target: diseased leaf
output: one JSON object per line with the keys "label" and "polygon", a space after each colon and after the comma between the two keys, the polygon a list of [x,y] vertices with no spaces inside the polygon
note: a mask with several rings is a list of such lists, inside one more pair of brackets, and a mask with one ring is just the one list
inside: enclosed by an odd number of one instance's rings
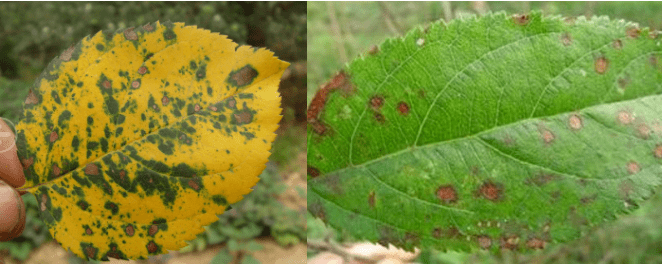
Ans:
{"label": "diseased leaf", "polygon": [[358,238],[409,249],[416,247],[459,250],[481,249],[540,249],[551,243],[573,240],[587,228],[599,224],[631,209],[661,186],[661,36],[631,23],[601,17],[569,19],[542,16],[539,11],[527,15],[508,16],[502,13],[432,24],[427,30],[415,29],[401,39],[390,39],[354,61],[317,92],[308,109],[308,210],[333,227],[345,229]]}
{"label": "diseased leaf", "polygon": [[157,23],[115,32],[103,32],[87,37],[55,58],[34,84],[24,104],[24,119],[17,125],[19,154],[28,183],[20,189],[34,193],[38,200],[42,217],[54,238],[65,248],[82,257],[105,260],[109,257],[125,259],[143,258],[183,247],[228,207],[250,192],[265,166],[280,118],[280,97],[277,91],[280,78],[288,64],[277,59],[267,50],[237,45],[224,36],[181,23]]}

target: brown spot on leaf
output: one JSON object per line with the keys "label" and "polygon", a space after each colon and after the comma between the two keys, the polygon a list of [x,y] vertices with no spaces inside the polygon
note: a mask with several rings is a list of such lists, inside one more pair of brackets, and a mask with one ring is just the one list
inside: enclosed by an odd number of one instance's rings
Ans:
{"label": "brown spot on leaf", "polygon": [[528,24],[530,21],[530,17],[528,14],[524,14],[520,15],[516,14],[517,15],[513,15],[512,19],[515,24],[523,26]]}
{"label": "brown spot on leaf", "polygon": [[130,27],[132,28],[129,28],[124,31],[124,35],[127,40],[129,40],[134,41],[138,39],[136,32],[134,31],[134,27]]}
{"label": "brown spot on leaf", "polygon": [[653,153],[656,158],[661,159],[662,157],[662,155],[661,144],[659,144],[654,148]]}
{"label": "brown spot on leaf", "polygon": [[57,132],[54,131],[50,133],[49,139],[51,143],[55,142],[58,138],[59,140],[59,137],[57,133]]}
{"label": "brown spot on leaf", "polygon": [[154,225],[151,225],[148,231],[148,235],[153,236],[157,233],[159,229],[157,225],[153,224]]}
{"label": "brown spot on leaf", "polygon": [[551,174],[545,173],[541,173],[536,176],[528,179],[525,181],[529,184],[534,184],[538,186],[542,186],[550,182],[559,178],[559,176]]}
{"label": "brown spot on leaf", "polygon": [[568,121],[569,127],[573,130],[579,130],[583,127],[583,123],[582,120],[579,115],[574,114],[570,116]]}
{"label": "brown spot on leaf", "polygon": [[247,111],[243,111],[237,114],[234,114],[234,116],[238,124],[247,124],[251,122],[253,118],[253,114],[251,112]]}
{"label": "brown spot on leaf", "polygon": [[139,66],[138,73],[142,75],[143,75],[147,73],[147,69],[146,66],[141,66],[140,68]]}
{"label": "brown spot on leaf", "polygon": [[60,60],[64,61],[66,62],[71,60],[73,52],[74,52],[75,48],[74,44],[73,46],[72,44],[69,48],[62,52],[63,53],[59,56]]}
{"label": "brown spot on leaf", "polygon": [[643,123],[639,124],[637,126],[638,135],[643,139],[648,139],[650,135],[651,131],[650,127],[647,125]]}
{"label": "brown spot on leaf", "polygon": [[543,249],[545,246],[546,242],[538,238],[534,238],[536,237],[530,239],[526,242],[526,246],[531,249]]}
{"label": "brown spot on leaf", "polygon": [[157,245],[154,241],[150,241],[147,246],[147,249],[149,253],[154,253],[158,250],[158,246]]}
{"label": "brown spot on leaf", "polygon": [[368,54],[373,55],[377,54],[379,51],[379,49],[376,45],[372,45],[368,51]]}
{"label": "brown spot on leaf", "polygon": [[547,129],[541,129],[540,132],[542,140],[543,138],[544,143],[549,144],[553,142],[555,138],[554,134],[549,130]]}
{"label": "brown spot on leaf", "polygon": [[375,192],[373,191],[371,191],[368,196],[368,203],[370,207],[370,208],[374,208],[375,204]]}
{"label": "brown spot on leaf", "polygon": [[201,106],[198,104],[197,103],[194,107],[194,111],[197,112],[199,112],[201,110]]}
{"label": "brown spot on leaf", "polygon": [[505,249],[515,250],[518,246],[520,239],[517,235],[510,235],[512,236],[504,237],[503,237],[500,239],[502,248]]}
{"label": "brown spot on leaf", "polygon": [[99,169],[97,165],[93,163],[89,163],[91,164],[87,164],[84,171],[86,175],[98,175],[99,173]]}
{"label": "brown spot on leaf", "polygon": [[415,246],[419,245],[420,239],[419,235],[415,234],[417,233],[410,232],[406,232],[403,240],[406,247],[407,246]]}
{"label": "brown spot on leaf", "polygon": [[406,116],[409,114],[410,108],[408,104],[406,102],[402,101],[398,103],[397,109],[400,114]]}
{"label": "brown spot on leaf", "polygon": [[491,247],[492,243],[492,241],[490,237],[486,235],[481,235],[477,237],[477,241],[479,245],[482,249],[487,249]]}
{"label": "brown spot on leaf", "polygon": [[149,23],[145,25],[144,24],[143,29],[144,29],[149,32],[153,31],[154,29],[154,27]]}
{"label": "brown spot on leaf", "polygon": [[131,84],[132,88],[136,89],[140,87],[141,83],[139,80],[134,80]]}
{"label": "brown spot on leaf", "polygon": [[561,36],[561,41],[564,46],[568,46],[572,44],[572,39],[570,33],[566,32],[564,32]]}
{"label": "brown spot on leaf", "polygon": [[595,71],[599,74],[604,74],[607,70],[609,65],[609,61],[602,55],[595,60]]}
{"label": "brown spot on leaf", "polygon": [[121,259],[121,257],[118,253],[113,250],[114,251],[111,251],[107,252],[106,256],[110,258],[119,259]]}
{"label": "brown spot on leaf", "polygon": [[91,246],[87,246],[85,249],[87,257],[91,259],[94,259],[96,255],[97,251],[98,250]]}
{"label": "brown spot on leaf", "polygon": [[456,238],[460,236],[460,233],[456,227],[453,227],[446,229],[447,230],[437,227],[433,229],[431,233],[433,238],[439,239],[443,237],[452,238]]}
{"label": "brown spot on leaf", "polygon": [[630,175],[635,174],[639,172],[640,171],[640,167],[638,163],[634,161],[629,161],[627,164],[627,170]]}
{"label": "brown spot on leaf", "polygon": [[496,201],[500,199],[502,197],[503,193],[503,188],[501,185],[494,183],[491,181],[486,181],[481,185],[477,191],[478,195],[492,201]]}
{"label": "brown spot on leaf", "polygon": [[621,39],[615,39],[613,42],[613,48],[618,49],[616,50],[620,50],[624,47],[623,46]]}
{"label": "brown spot on leaf", "polygon": [[630,112],[624,111],[620,111],[617,115],[617,119],[619,123],[623,125],[627,125],[631,123],[633,120],[632,114]]}
{"label": "brown spot on leaf", "polygon": [[32,89],[30,89],[27,97],[25,101],[24,100],[24,104],[28,105],[33,104],[37,104],[38,102],[38,98],[35,94]]}
{"label": "brown spot on leaf", "polygon": [[631,38],[638,38],[640,34],[640,29],[634,26],[631,26],[626,29],[626,35],[630,37]]}
{"label": "brown spot on leaf", "polygon": [[88,235],[92,235],[93,234],[92,230],[88,227],[87,229],[86,227],[86,234]]}
{"label": "brown spot on leaf", "polygon": [[315,133],[319,135],[324,135],[327,131],[327,127],[322,123],[318,121],[314,121],[313,123],[310,123],[314,132]]}
{"label": "brown spot on leaf", "polygon": [[200,188],[197,182],[192,179],[188,181],[188,185],[195,190],[198,191]]}
{"label": "brown spot on leaf", "polygon": [[352,85],[349,81],[349,77],[343,70],[333,77],[331,81],[330,81],[317,91],[314,97],[311,102],[307,111],[307,122],[312,123],[319,120],[319,117],[324,108],[327,101],[330,93],[338,89],[345,91],[349,91],[347,93],[351,93],[354,89]]}
{"label": "brown spot on leaf", "polygon": [[443,232],[441,228],[437,227],[433,229],[431,233],[433,238],[439,239],[442,238]]}
{"label": "brown spot on leaf", "polygon": [[169,98],[168,97],[164,95],[164,97],[162,99],[162,105],[164,106],[168,105],[169,101]]}
{"label": "brown spot on leaf", "polygon": [[61,170],[58,166],[57,164],[53,164],[52,167],[52,171],[54,176],[59,176],[61,174]]}
{"label": "brown spot on leaf", "polygon": [[383,106],[384,102],[384,97],[380,95],[374,95],[369,101],[369,106],[373,109],[377,111],[379,111],[382,106]]}
{"label": "brown spot on leaf", "polygon": [[238,71],[233,73],[229,78],[234,81],[237,87],[241,87],[250,84],[253,80],[258,74],[258,73],[255,69],[248,65],[243,67],[239,70]]}
{"label": "brown spot on leaf", "polygon": [[218,110],[217,107],[213,106],[209,106],[208,109],[213,111],[217,111]]}
{"label": "brown spot on leaf", "polygon": [[34,162],[34,157],[32,157],[28,159],[22,159],[21,162],[24,169],[26,169],[31,166]]}
{"label": "brown spot on leaf", "polygon": [[318,169],[311,166],[307,165],[307,174],[314,178],[319,176],[320,175],[320,171]]}
{"label": "brown spot on leaf", "polygon": [[48,200],[48,196],[46,194],[42,194],[41,199],[40,205],[41,207],[41,211],[45,211],[46,209],[46,205]]}
{"label": "brown spot on leaf", "polygon": [[102,86],[106,89],[110,89],[111,87],[111,82],[108,80],[106,80],[102,82]]}
{"label": "brown spot on leaf", "polygon": [[129,225],[125,228],[125,232],[129,237],[130,235],[130,237],[134,235],[135,231],[133,225]]}
{"label": "brown spot on leaf", "polygon": [[453,186],[451,185],[444,185],[442,186],[441,186],[437,189],[436,194],[437,198],[444,202],[445,203],[452,203],[457,201],[458,199],[458,195]]}
{"label": "brown spot on leaf", "polygon": [[385,118],[383,114],[376,112],[374,115],[375,120],[379,123],[384,124],[385,122]]}

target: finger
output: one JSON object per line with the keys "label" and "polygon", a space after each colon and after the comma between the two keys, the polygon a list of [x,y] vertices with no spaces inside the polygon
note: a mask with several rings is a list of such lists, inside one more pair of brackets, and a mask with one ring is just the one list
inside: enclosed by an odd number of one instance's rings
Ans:
{"label": "finger", "polygon": [[22,166],[17,155],[17,149],[15,143],[13,131],[11,129],[1,118],[0,121],[0,180],[3,180],[10,185],[16,188],[23,186],[25,183],[25,179]]}
{"label": "finger", "polygon": [[25,226],[25,207],[21,198],[15,190],[4,182],[0,181],[0,241],[7,241],[20,236]]}

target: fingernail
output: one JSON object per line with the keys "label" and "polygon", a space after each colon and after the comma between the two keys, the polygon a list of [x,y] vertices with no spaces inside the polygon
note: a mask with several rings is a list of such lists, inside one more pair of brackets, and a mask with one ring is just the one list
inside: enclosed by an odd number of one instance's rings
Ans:
{"label": "fingernail", "polygon": [[15,229],[20,222],[21,218],[21,206],[19,206],[20,200],[16,192],[12,187],[0,180],[0,241],[8,240],[14,237]]}

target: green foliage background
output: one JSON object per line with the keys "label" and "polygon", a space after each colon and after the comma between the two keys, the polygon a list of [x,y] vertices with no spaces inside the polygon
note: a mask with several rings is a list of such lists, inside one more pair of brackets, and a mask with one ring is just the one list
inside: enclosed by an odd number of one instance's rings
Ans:
{"label": "green foliage background", "polygon": [[[102,30],[114,30],[143,25],[149,22],[162,21],[183,22],[226,35],[238,44],[269,48],[281,59],[293,63],[306,60],[306,2],[138,2],[0,2],[0,116],[16,123],[22,111],[22,104],[30,86],[51,60],[71,45],[76,43],[86,36]],[[305,236],[304,209],[289,209],[276,199],[288,188],[282,181],[282,175],[302,170],[297,166],[296,155],[305,151],[302,124],[297,117],[302,116],[305,110],[303,93],[305,89],[303,75],[292,71],[280,86],[283,99],[284,117],[267,167],[253,191],[216,222],[208,226],[206,232],[198,236],[183,252],[203,250],[209,245],[223,243],[238,245],[237,249],[242,251],[242,246],[252,246],[251,239],[262,236],[271,236],[283,246],[302,242]],[[9,242],[0,242],[0,262],[18,262],[26,260],[32,250],[53,239],[39,217],[37,203],[32,194],[25,194],[23,198],[27,206],[27,225],[22,236]],[[74,258],[69,262],[80,263],[85,261]],[[299,196],[304,200],[307,195],[302,191]],[[153,262],[168,259],[163,257]],[[301,97],[300,102],[292,99]],[[256,250],[249,247],[248,251]]]}
{"label": "green foliage background", "polygon": [[[417,25],[423,27],[439,19],[449,20],[467,15],[478,15],[488,12],[526,13],[539,8],[546,15],[559,15],[569,17],[581,16],[606,15],[613,19],[623,19],[639,23],[643,27],[661,30],[661,2],[474,2],[312,2],[308,4],[307,20],[308,52],[307,103],[311,100],[319,88],[347,63],[374,45],[380,44],[387,38],[399,37]],[[423,250],[416,262],[427,263],[661,263],[661,191],[634,212],[606,225],[593,228],[591,233],[575,241],[564,244],[554,244],[544,250],[529,254],[505,252],[495,256],[486,252],[472,253],[442,252]],[[327,240],[341,243],[354,241],[350,237],[327,227],[319,220],[308,214],[307,219],[308,228],[307,235],[309,241]],[[309,248],[309,258],[317,253],[317,249]]]}

